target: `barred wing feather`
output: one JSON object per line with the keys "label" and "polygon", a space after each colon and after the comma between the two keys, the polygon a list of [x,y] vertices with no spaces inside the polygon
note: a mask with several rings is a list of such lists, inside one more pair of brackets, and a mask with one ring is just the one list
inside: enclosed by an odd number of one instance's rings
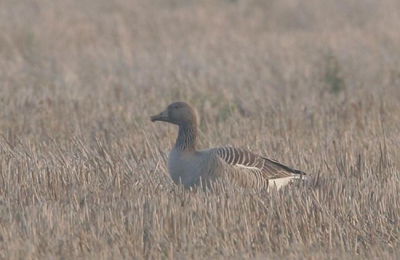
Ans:
{"label": "barred wing feather", "polygon": [[223,159],[226,163],[234,167],[241,168],[256,175],[257,178],[260,177],[267,180],[270,179],[276,179],[290,177],[296,178],[297,177],[301,177],[306,174],[298,170],[292,169],[276,161],[255,154],[249,151],[240,148],[228,147],[220,147],[215,149],[219,157]]}

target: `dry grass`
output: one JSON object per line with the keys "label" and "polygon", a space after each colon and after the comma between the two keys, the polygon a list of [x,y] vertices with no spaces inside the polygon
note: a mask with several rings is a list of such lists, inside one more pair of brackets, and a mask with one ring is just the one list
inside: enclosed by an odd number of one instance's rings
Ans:
{"label": "dry grass", "polygon": [[[257,1],[120,0],[104,1],[7,0],[0,2],[0,257],[6,259],[251,259],[365,259],[399,259],[400,199],[400,30],[399,2],[395,0],[367,1],[330,0],[326,1],[307,0]],[[204,148],[228,144],[247,148],[310,173],[313,177],[309,185],[296,185],[279,193],[267,194],[226,186],[218,193],[188,192],[173,185],[167,173],[165,160],[175,139],[176,128],[165,124],[152,124],[148,118],[174,100],[185,100],[197,108],[200,121],[199,147]]]}

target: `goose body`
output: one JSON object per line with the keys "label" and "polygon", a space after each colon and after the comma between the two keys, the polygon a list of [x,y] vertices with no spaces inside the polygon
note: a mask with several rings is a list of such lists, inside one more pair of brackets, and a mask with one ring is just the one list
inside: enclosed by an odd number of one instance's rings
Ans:
{"label": "goose body", "polygon": [[220,147],[204,150],[195,150],[197,127],[196,115],[193,109],[185,102],[176,102],[169,105],[164,111],[157,115],[151,117],[152,122],[163,121],[178,125],[179,129],[178,137],[176,143],[170,153],[168,161],[168,171],[173,181],[177,184],[182,184],[187,188],[198,185],[210,185],[216,178],[225,178],[238,185],[245,187],[268,189],[275,186],[278,189],[288,184],[292,179],[301,178],[306,174],[304,172],[290,168],[276,161],[255,154],[249,151],[240,148],[228,147]]}

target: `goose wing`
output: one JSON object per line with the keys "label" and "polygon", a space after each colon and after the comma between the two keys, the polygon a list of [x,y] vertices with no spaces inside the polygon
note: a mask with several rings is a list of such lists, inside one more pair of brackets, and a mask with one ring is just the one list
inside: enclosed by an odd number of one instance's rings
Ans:
{"label": "goose wing", "polygon": [[228,147],[220,147],[216,149],[216,154],[228,164],[238,169],[242,169],[247,172],[254,174],[257,179],[261,177],[261,178],[266,180],[271,179],[276,179],[290,177],[300,177],[306,174],[301,171],[293,169],[278,162],[274,160],[263,157],[255,154],[251,152],[240,148]]}

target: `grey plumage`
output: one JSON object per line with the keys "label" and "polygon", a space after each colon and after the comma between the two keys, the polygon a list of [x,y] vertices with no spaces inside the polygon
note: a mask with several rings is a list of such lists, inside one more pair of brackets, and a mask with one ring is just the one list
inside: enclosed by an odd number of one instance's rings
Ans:
{"label": "grey plumage", "polygon": [[301,171],[292,169],[278,162],[255,154],[249,151],[243,149],[231,147],[221,147],[204,150],[196,150],[195,147],[197,131],[197,124],[196,115],[193,109],[185,102],[176,102],[169,105],[164,111],[157,115],[151,117],[152,122],[163,121],[175,124],[179,126],[179,131],[177,140],[175,145],[171,151],[168,162],[168,170],[173,181],[177,184],[182,184],[186,187],[190,187],[201,183],[208,186],[217,178],[226,178],[240,186],[246,187],[263,188],[268,189],[272,186],[279,188],[286,185],[293,179],[302,177],[306,174]]}

